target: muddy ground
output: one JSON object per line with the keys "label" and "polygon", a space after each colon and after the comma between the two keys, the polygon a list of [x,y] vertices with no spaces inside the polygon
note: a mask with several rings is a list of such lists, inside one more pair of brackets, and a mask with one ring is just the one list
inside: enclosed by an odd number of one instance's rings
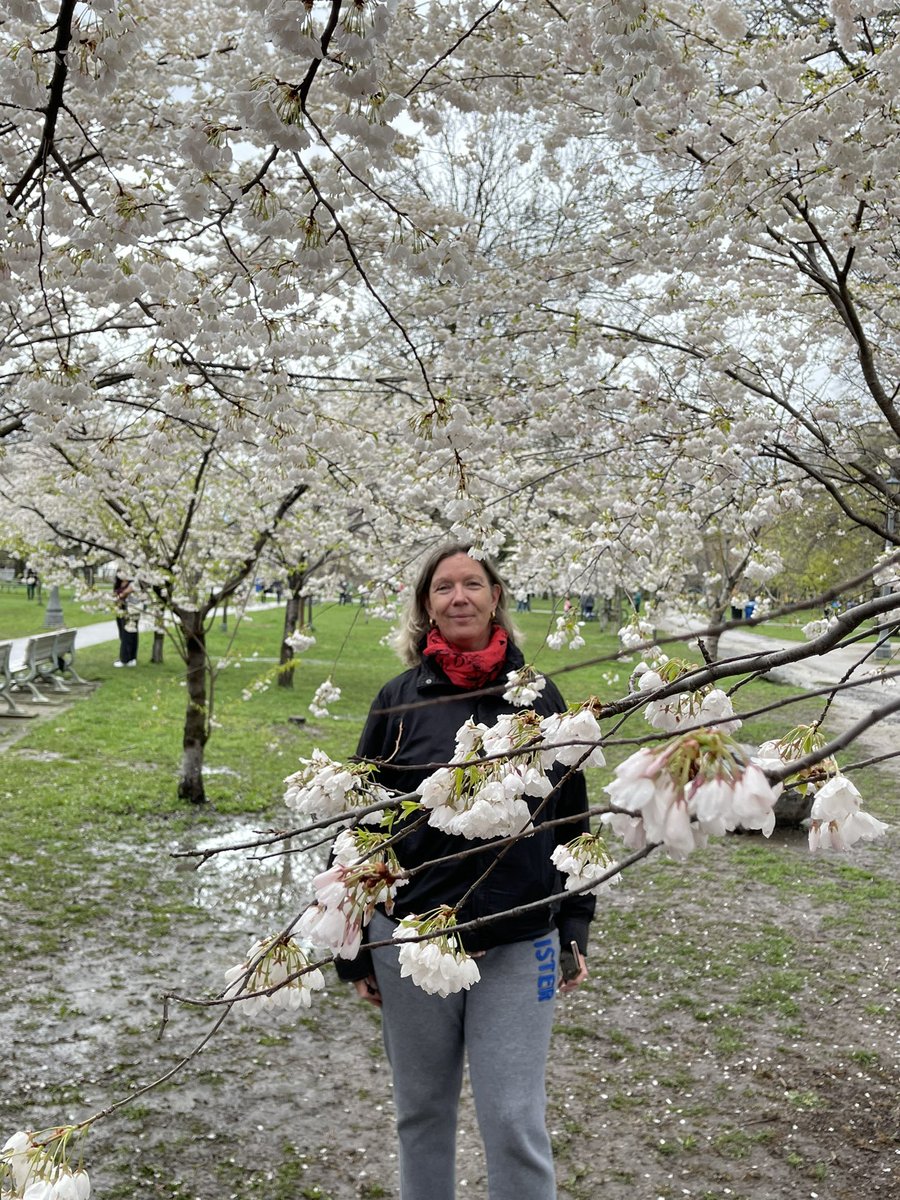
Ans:
{"label": "muddy ground", "polygon": [[[887,1200],[900,1194],[900,804],[891,802],[892,830],[884,842],[811,862],[802,830],[778,830],[768,844],[758,837],[728,837],[680,867],[661,858],[643,865],[601,904],[592,940],[590,982],[559,1004],[547,1087],[562,1200],[696,1197],[705,1200]],[[391,1087],[376,1014],[333,979],[308,1013],[253,1019],[231,1018],[189,1065],[153,1092],[139,1092],[193,1051],[213,1022],[211,1010],[174,1003],[160,1039],[164,991],[209,998],[255,936],[279,927],[307,893],[308,868],[293,858],[249,865],[243,853],[227,855],[198,871],[170,853],[179,848],[160,828],[158,844],[97,847],[93,880],[72,881],[77,898],[97,914],[53,949],[43,949],[54,915],[17,911],[12,897],[5,899],[4,1000],[0,1008],[3,1086],[0,1092],[0,1133],[79,1119],[122,1100],[126,1105],[95,1126],[84,1149],[96,1197],[175,1200],[345,1200],[396,1196]],[[459,1132],[459,1196],[485,1197],[485,1170],[467,1093]],[[111,903],[127,878],[133,879],[132,904]],[[235,840],[245,833],[222,824],[222,839]]]}
{"label": "muddy ground", "polygon": [[[562,1197],[704,1197],[718,1200],[814,1197],[862,1200],[900,1195],[900,1046],[898,1040],[897,832],[888,844],[856,853],[850,863],[820,862],[811,876],[803,834],[783,832],[773,838],[779,856],[796,866],[796,888],[768,882],[773,867],[755,838],[730,838],[682,868],[660,861],[638,872],[604,904],[593,937],[591,981],[560,1004],[549,1074],[550,1114]],[[195,1060],[163,1087],[139,1097],[95,1127],[85,1149],[96,1196],[205,1200],[331,1197],[335,1200],[396,1195],[390,1080],[381,1046],[377,1015],[333,980],[308,1015],[228,1021]],[[174,1005],[163,1038],[156,1041],[165,989],[208,997],[251,939],[306,889],[277,872],[251,883],[238,856],[229,867],[195,875],[162,856],[143,882],[139,906],[99,918],[89,935],[49,956],[27,951],[41,936],[27,918],[15,932],[7,963],[0,1037],[4,1050],[2,1130],[81,1119],[167,1072],[201,1040],[211,1012]],[[467,1099],[460,1134],[459,1195],[485,1196],[484,1164]],[[840,893],[849,885],[871,887],[873,900],[864,918],[847,919]],[[97,861],[94,893],[102,905],[104,879],[118,874],[136,850],[120,846],[115,856]],[[157,902],[180,912],[168,933],[145,914]]]}

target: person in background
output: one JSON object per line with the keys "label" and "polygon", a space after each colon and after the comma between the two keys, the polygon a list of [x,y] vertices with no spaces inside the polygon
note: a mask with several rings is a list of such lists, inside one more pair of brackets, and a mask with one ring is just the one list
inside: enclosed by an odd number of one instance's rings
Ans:
{"label": "person in background", "polygon": [[39,582],[39,578],[37,573],[31,565],[27,565],[24,574],[24,581],[26,588],[26,596],[29,601],[35,598]]}
{"label": "person in background", "polygon": [[119,655],[113,667],[135,667],[137,663],[138,641],[138,615],[134,606],[134,590],[133,581],[117,574],[114,580],[113,589],[116,611],[116,621],[119,638]]}
{"label": "person in background", "polygon": [[[466,1055],[487,1162],[489,1200],[552,1200],[556,1193],[553,1157],[545,1117],[545,1073],[557,991],[568,993],[587,977],[585,957],[594,896],[567,893],[550,857],[555,847],[589,830],[584,775],[554,767],[549,776],[558,785],[536,817],[533,835],[499,848],[420,824],[394,845],[402,868],[420,868],[398,892],[390,917],[379,907],[365,930],[367,940],[355,960],[336,960],[339,977],[354,983],[361,999],[381,1008],[383,1037],[392,1070],[399,1146],[401,1200],[454,1200],[457,1109]],[[504,584],[491,563],[471,557],[465,544],[449,544],[434,552],[424,565],[410,599],[398,647],[409,669],[386,684],[374,701],[358,747],[358,757],[378,763],[377,781],[404,794],[415,790],[435,768],[453,757],[457,730],[469,719],[489,725],[516,709],[502,697],[502,687],[483,693],[525,664],[508,617]],[[441,905],[458,906],[458,924],[529,904],[535,907],[459,935],[468,953],[477,959],[480,978],[471,988],[445,996],[427,993],[402,974],[392,933],[403,916],[426,913]],[[566,710],[562,697],[549,679],[532,706],[541,717]],[[447,855],[481,846],[480,853],[448,861]],[[572,818],[571,822],[549,827],[554,818]]]}

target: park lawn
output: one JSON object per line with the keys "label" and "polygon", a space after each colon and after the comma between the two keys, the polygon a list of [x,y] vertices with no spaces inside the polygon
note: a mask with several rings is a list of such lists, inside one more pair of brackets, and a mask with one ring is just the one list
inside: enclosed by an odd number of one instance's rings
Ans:
{"label": "park lawn", "polygon": [[[277,686],[277,659],[282,620],[280,607],[252,612],[225,633],[216,619],[207,637],[211,658],[217,667],[212,692],[214,726],[206,751],[210,820],[227,814],[265,812],[280,800],[283,778],[318,746],[336,759],[352,754],[370,704],[381,684],[402,668],[392,650],[381,643],[390,628],[384,620],[368,619],[364,608],[323,604],[314,611],[315,646],[298,658],[292,689]],[[185,806],[174,798],[185,703],[183,665],[173,645],[167,644],[164,664],[149,664],[150,637],[142,635],[138,670],[123,672],[112,667],[114,644],[91,647],[77,653],[79,674],[100,685],[87,697],[27,731],[5,763],[5,786],[26,806],[39,778],[51,789],[57,805],[81,819],[126,824],[137,816],[178,818]],[[619,662],[617,638],[597,625],[585,626],[586,646],[576,651],[551,652],[542,644],[551,619],[548,613],[516,614],[527,659],[554,678],[570,705],[594,694],[602,700],[622,696],[637,658]],[[757,717],[742,730],[742,739],[759,742],[813,716],[816,704],[786,686],[758,680],[737,690],[734,704],[742,713],[778,703],[786,707]],[[653,733],[640,716],[603,727],[610,740],[608,759],[613,766]],[[316,688],[329,676],[343,692],[328,718],[316,719],[307,710]],[[698,661],[684,646],[667,646],[668,653]],[[204,814],[193,811],[189,820],[202,822]],[[610,773],[592,772],[603,783]]]}
{"label": "park lawn", "polygon": [[[0,641],[29,636],[45,632],[45,619],[50,593],[50,588],[43,587],[40,601],[27,599],[24,586],[19,585],[15,591],[0,588]],[[65,627],[79,627],[114,617],[111,604],[108,611],[100,611],[96,605],[88,608],[75,601],[72,589],[62,587],[59,593]]]}

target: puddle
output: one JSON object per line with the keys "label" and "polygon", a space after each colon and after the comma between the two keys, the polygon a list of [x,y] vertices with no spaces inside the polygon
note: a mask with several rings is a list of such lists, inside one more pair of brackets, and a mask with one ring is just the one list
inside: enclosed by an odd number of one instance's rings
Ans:
{"label": "puddle", "polygon": [[[255,928],[269,927],[273,920],[283,923],[312,899],[312,878],[324,868],[325,847],[318,847],[308,852],[302,851],[303,839],[287,838],[259,847],[248,848],[246,844],[265,836],[258,825],[244,824],[225,833],[197,843],[195,849],[205,850],[231,846],[240,848],[224,850],[208,860],[195,871],[194,902],[209,911],[220,911],[223,905],[247,918]],[[179,859],[179,863],[189,867],[190,859]]]}

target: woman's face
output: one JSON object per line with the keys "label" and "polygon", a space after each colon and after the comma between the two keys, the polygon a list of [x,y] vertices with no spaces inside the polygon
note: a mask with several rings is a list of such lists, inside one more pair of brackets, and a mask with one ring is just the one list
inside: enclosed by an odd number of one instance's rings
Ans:
{"label": "woman's face", "polygon": [[467,650],[483,649],[489,644],[492,614],[500,597],[500,586],[492,585],[482,565],[466,553],[462,552],[442,560],[434,571],[426,602],[427,612],[447,641],[460,649]]}

